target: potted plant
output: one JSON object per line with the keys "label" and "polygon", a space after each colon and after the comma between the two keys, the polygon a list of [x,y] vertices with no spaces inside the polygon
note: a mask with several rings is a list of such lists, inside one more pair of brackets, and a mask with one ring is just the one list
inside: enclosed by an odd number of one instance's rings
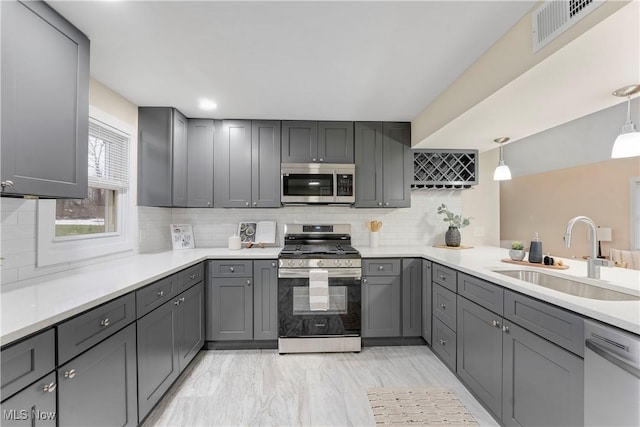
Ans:
{"label": "potted plant", "polygon": [[513,241],[511,244],[511,248],[509,251],[509,255],[512,260],[517,261],[521,261],[523,260],[525,256],[525,252],[523,243],[520,241]]}
{"label": "potted plant", "polygon": [[452,247],[459,247],[461,240],[460,229],[470,225],[471,217],[464,218],[460,215],[453,214],[444,203],[437,208],[437,214],[445,215],[443,221],[449,223],[449,227],[445,235],[445,245]]}

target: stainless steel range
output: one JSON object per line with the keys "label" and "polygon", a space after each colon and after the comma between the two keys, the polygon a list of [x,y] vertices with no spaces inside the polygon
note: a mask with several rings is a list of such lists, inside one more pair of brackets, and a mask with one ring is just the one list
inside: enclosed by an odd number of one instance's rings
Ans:
{"label": "stainless steel range", "polygon": [[285,246],[279,256],[278,285],[278,313],[279,335],[278,345],[280,353],[325,352],[361,351],[361,257],[358,251],[351,246],[350,225],[346,224],[328,225],[286,224],[285,229]]}

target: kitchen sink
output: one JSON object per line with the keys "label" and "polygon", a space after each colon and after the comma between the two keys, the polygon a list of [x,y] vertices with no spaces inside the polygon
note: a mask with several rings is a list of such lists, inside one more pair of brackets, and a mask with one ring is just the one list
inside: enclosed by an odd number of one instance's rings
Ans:
{"label": "kitchen sink", "polygon": [[580,297],[599,300],[620,301],[639,301],[640,297],[619,292],[587,284],[573,280],[543,273],[538,271],[524,270],[492,270],[496,273],[527,282],[536,285],[541,286],[568,294]]}

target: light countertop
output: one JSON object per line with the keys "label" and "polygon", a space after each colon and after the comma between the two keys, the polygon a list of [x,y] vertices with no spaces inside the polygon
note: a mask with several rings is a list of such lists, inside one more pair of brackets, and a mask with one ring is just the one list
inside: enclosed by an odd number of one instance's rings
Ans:
{"label": "light countertop", "polygon": [[[5,345],[108,301],[144,286],[199,262],[209,259],[276,259],[281,248],[260,248],[231,251],[225,248],[207,248],[135,255],[130,257],[90,266],[53,276],[37,283],[3,290],[1,294],[1,333],[0,344]],[[640,335],[640,301],[609,301],[593,300],[569,295],[494,273],[493,269],[511,269],[523,267],[500,262],[501,258],[508,258],[508,250],[494,247],[480,247],[463,250],[454,250],[420,246],[392,246],[376,248],[357,247],[364,258],[389,257],[420,257],[436,262],[595,319]],[[601,281],[594,281],[586,278],[586,262],[562,259],[571,268],[560,271],[544,269],[545,273],[576,278],[584,282],[640,296],[640,271],[612,268],[601,268]],[[524,267],[541,270],[535,267]]]}

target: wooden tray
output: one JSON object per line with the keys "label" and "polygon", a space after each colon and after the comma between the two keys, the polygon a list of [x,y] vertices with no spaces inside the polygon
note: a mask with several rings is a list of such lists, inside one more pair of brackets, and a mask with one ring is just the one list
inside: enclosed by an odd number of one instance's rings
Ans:
{"label": "wooden tray", "polygon": [[462,246],[454,247],[443,245],[433,245],[433,247],[446,249],[457,250],[470,249],[474,247],[468,246]]}
{"label": "wooden tray", "polygon": [[565,270],[569,268],[569,266],[565,265],[560,266],[552,265],[545,265],[541,263],[531,263],[527,261],[518,261],[510,259],[502,259],[501,261],[505,263],[515,264],[520,265],[532,267],[536,267],[543,268],[561,270]]}

